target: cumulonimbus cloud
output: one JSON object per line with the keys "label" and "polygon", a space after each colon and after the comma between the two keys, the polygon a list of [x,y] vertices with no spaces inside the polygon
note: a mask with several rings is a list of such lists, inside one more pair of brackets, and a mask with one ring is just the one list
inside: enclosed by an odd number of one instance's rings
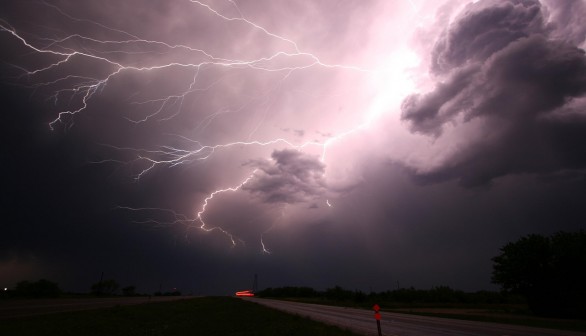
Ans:
{"label": "cumulonimbus cloud", "polygon": [[324,194],[326,190],[325,182],[323,177],[325,170],[325,166],[317,157],[295,150],[286,149],[284,150],[277,150],[272,153],[271,160],[258,160],[248,163],[257,167],[254,177],[241,188],[249,192],[257,197],[262,201],[266,203],[286,203],[291,204],[303,202],[308,202]]}
{"label": "cumulonimbus cloud", "polygon": [[[567,150],[567,146],[584,148],[586,129],[586,111],[581,103],[586,94],[586,58],[584,50],[575,45],[576,38],[562,40],[557,38],[556,27],[564,26],[551,20],[569,16],[564,10],[563,15],[549,16],[555,9],[542,6],[539,1],[484,1],[468,5],[440,36],[432,52],[431,73],[435,75],[437,82],[434,90],[424,94],[411,94],[402,103],[402,119],[408,122],[411,131],[426,134],[441,140],[448,126],[450,133],[463,128],[478,127],[474,132],[465,132],[469,139],[458,139],[464,144],[450,154],[442,164],[417,176],[425,182],[457,178],[465,185],[484,184],[497,177],[517,173],[548,173],[568,169],[585,169],[586,165],[575,150]],[[577,38],[583,30],[575,28]],[[471,125],[473,120],[482,122]],[[583,131],[575,132],[576,127]]]}

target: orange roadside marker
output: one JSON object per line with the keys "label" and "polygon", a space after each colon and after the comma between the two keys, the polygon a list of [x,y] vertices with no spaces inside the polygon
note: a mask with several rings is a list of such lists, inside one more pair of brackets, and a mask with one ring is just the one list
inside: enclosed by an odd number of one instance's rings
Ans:
{"label": "orange roadside marker", "polygon": [[382,336],[381,326],[380,325],[381,315],[379,311],[380,311],[380,306],[377,304],[376,304],[371,308],[373,309],[375,313],[374,316],[377,323],[378,335],[381,336]]}

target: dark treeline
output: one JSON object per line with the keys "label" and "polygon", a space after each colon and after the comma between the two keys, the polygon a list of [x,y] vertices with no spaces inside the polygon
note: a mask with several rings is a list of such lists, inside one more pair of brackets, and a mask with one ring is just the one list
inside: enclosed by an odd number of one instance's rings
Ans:
{"label": "dark treeline", "polygon": [[538,316],[549,317],[586,319],[586,231],[580,230],[576,232],[558,232],[550,236],[531,234],[502,246],[499,255],[492,258],[493,266],[492,282],[501,286],[501,292],[480,291],[469,293],[443,286],[435,287],[428,290],[420,290],[412,288],[406,288],[378,293],[365,293],[359,290],[351,291],[338,286],[322,291],[317,291],[311,288],[300,287],[269,288],[257,294],[265,297],[326,300],[332,302],[353,302],[358,305],[370,304],[374,302],[390,306],[398,304],[497,304],[526,303],[529,310]]}
{"label": "dark treeline", "polygon": [[5,290],[4,296],[13,297],[36,298],[50,298],[59,297],[62,293],[61,289],[60,289],[58,284],[49,280],[45,279],[41,279],[37,281],[22,281],[18,283],[12,291]]}
{"label": "dark treeline", "polygon": [[392,304],[396,303],[405,304],[426,304],[430,303],[437,304],[495,304],[524,303],[523,299],[518,296],[508,295],[504,293],[488,291],[466,292],[459,290],[455,290],[446,286],[439,286],[426,290],[411,288],[404,288],[375,293],[365,293],[359,290],[348,290],[338,286],[322,291],[318,291],[309,287],[291,287],[269,288],[262,290],[256,294],[261,297],[274,298],[312,299],[352,303],[359,305],[374,303],[387,303]]}
{"label": "dark treeline", "polygon": [[[23,298],[29,298],[33,299],[40,298],[50,298],[84,296],[124,296],[128,297],[135,296],[148,296],[148,294],[141,294],[136,292],[136,286],[132,285],[122,288],[120,294],[119,285],[114,279],[101,280],[91,286],[89,293],[76,293],[64,292],[57,283],[46,279],[41,279],[36,281],[21,281],[16,284],[14,288],[3,288],[0,291],[0,299]],[[154,293],[155,296],[177,296],[181,295],[181,291],[175,290],[163,293],[159,292]]]}

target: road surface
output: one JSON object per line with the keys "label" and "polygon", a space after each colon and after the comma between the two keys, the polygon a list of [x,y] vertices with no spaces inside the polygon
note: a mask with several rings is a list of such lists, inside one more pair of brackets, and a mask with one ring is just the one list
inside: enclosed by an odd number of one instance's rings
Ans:
{"label": "road surface", "polygon": [[65,299],[46,299],[24,300],[0,300],[0,320],[5,319],[22,317],[70,311],[86,310],[112,307],[124,305],[132,305],[153,302],[171,301],[176,300],[190,298],[183,296],[154,296],[152,297],[135,297],[113,298],[87,298]]}
{"label": "road surface", "polygon": [[[420,316],[385,312],[381,312],[381,324],[382,334],[386,336],[453,336],[457,335],[492,336],[586,336],[586,333],[509,325],[502,324]],[[350,308],[328,306],[284,301],[254,298],[246,298],[245,300],[258,303],[276,309],[295,314],[351,330],[364,335],[377,335],[377,329],[373,311]]]}

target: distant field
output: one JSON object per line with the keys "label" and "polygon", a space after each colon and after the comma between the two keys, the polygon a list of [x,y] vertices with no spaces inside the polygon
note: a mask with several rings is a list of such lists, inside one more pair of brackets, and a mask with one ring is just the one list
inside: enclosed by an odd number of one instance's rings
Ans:
{"label": "distant field", "polygon": [[170,302],[153,303],[87,311],[69,312],[0,321],[0,335],[110,335],[114,336],[119,335],[236,335],[240,336],[255,335],[341,335],[357,335],[351,332],[296,316],[287,314],[235,298],[223,297],[206,297],[194,299]]}

